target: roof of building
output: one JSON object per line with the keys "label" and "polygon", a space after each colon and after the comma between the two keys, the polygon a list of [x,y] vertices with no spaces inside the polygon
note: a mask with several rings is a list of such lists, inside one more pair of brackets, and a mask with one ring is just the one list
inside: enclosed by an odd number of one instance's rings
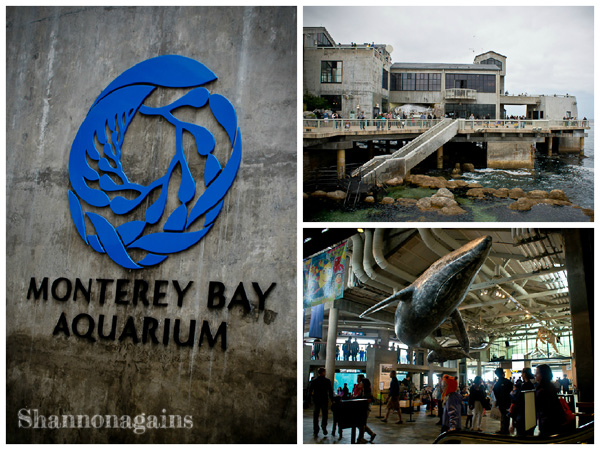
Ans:
{"label": "roof of building", "polygon": [[473,64],[463,64],[441,63],[393,63],[390,69],[416,69],[423,70],[421,69],[440,70],[475,70],[496,71],[500,71],[501,69],[495,65]]}
{"label": "roof of building", "polygon": [[490,51],[485,52],[475,56],[475,58],[485,55],[489,53],[493,53],[503,57],[506,58],[508,57],[497,52],[493,51],[490,50]]}

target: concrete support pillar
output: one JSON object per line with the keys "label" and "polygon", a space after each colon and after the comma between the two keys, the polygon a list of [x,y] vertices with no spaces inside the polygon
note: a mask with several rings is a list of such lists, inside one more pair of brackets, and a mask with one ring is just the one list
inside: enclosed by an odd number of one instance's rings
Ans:
{"label": "concrete support pillar", "polygon": [[378,330],[378,336],[381,340],[381,345],[383,349],[388,349],[389,347],[389,342],[392,336],[391,332],[387,330]]}
{"label": "concrete support pillar", "polygon": [[408,364],[412,365],[414,362],[414,353],[413,348],[409,347],[407,350],[407,354]]}
{"label": "concrete support pillar", "polygon": [[482,368],[481,359],[483,356],[482,354],[485,352],[478,352],[480,353],[480,357],[477,360],[477,362],[476,375],[481,377],[482,375]]}
{"label": "concrete support pillar", "polygon": [[326,377],[329,378],[334,384],[335,368],[335,351],[337,335],[337,331],[339,312],[338,308],[331,307],[329,310],[328,331],[327,335],[326,352],[326,363],[325,361]]}
{"label": "concrete support pillar", "polygon": [[523,140],[524,141],[492,142],[488,142],[487,149],[487,167],[492,168],[505,169],[534,168],[535,156],[535,142]]}
{"label": "concrete support pillar", "polygon": [[583,156],[584,156],[584,137],[580,137],[580,155]]}
{"label": "concrete support pillar", "polygon": [[443,146],[442,146],[437,149],[437,169],[443,169]]}
{"label": "concrete support pillar", "polygon": [[531,365],[531,360],[525,360],[524,363],[524,368],[529,368],[533,367]]}
{"label": "concrete support pillar", "polygon": [[559,142],[559,146],[558,153],[580,153],[580,139],[582,138],[576,137],[558,137]]}
{"label": "concrete support pillar", "polygon": [[368,150],[369,160],[373,158],[374,156],[374,144],[372,140],[368,141]]}
{"label": "concrete support pillar", "polygon": [[346,175],[345,158],[345,149],[341,149],[337,150],[337,175],[338,179],[344,179]]}
{"label": "concrete support pillar", "polygon": [[573,382],[579,390],[579,402],[594,402],[594,344],[593,333],[594,305],[593,301],[594,287],[593,229],[566,229],[563,233],[565,244],[565,252],[573,334],[574,360],[576,378]]}
{"label": "concrete support pillar", "polygon": [[552,145],[553,141],[552,137],[549,137],[544,140],[546,140],[547,148],[547,155],[550,156],[552,155]]}

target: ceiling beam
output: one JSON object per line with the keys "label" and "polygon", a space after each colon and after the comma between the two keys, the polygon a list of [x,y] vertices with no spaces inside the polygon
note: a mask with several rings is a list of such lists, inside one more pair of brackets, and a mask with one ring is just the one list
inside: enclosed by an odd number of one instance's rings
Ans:
{"label": "ceiling beam", "polygon": [[479,283],[471,285],[469,291],[475,290],[479,290],[487,288],[506,283],[514,282],[514,281],[527,279],[534,278],[555,273],[566,270],[564,266],[553,268],[542,272],[538,272],[523,274],[516,274],[509,277],[504,277],[496,279],[493,279],[487,282]]}

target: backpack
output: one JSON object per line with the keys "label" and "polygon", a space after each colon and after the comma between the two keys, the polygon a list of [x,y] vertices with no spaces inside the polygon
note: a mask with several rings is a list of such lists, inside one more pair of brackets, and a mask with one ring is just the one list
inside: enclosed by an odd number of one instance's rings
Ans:
{"label": "backpack", "polygon": [[571,410],[570,409],[565,399],[561,397],[559,400],[560,404],[565,416],[565,420],[562,424],[562,425],[566,425],[575,420],[575,416]]}

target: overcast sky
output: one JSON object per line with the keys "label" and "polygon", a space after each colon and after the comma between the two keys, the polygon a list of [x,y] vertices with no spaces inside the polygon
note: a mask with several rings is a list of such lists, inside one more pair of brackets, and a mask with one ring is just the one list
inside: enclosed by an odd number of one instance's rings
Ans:
{"label": "overcast sky", "polygon": [[304,26],[325,26],[336,43],[360,43],[371,42],[387,44],[393,46],[392,62],[473,63],[474,56],[489,51],[494,51],[507,57],[505,88],[510,93],[547,94],[569,94],[577,96],[579,117],[593,118],[593,43],[594,39],[593,6],[565,7],[476,7],[464,6],[442,7],[304,7]]}

